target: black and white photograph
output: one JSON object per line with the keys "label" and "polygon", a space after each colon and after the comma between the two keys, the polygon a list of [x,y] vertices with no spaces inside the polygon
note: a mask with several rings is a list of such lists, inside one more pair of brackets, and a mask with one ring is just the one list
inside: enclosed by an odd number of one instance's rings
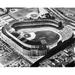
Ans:
{"label": "black and white photograph", "polygon": [[42,8],[36,8],[18,7],[8,7],[4,8],[0,8],[0,67],[75,67],[75,8],[48,8],[50,7]]}
{"label": "black and white photograph", "polygon": [[74,75],[75,73],[75,0],[0,0],[0,75]]}

